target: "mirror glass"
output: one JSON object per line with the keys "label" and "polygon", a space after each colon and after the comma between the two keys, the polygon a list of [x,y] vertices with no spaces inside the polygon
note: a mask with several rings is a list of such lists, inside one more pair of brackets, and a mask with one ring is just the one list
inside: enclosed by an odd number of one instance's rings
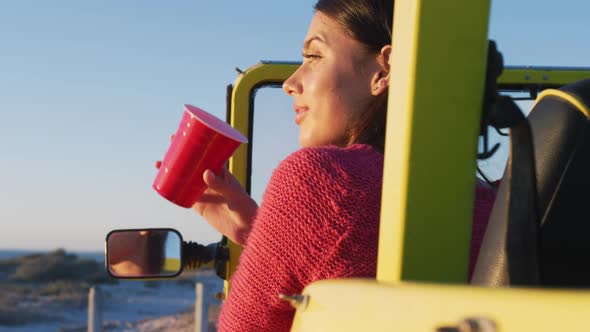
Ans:
{"label": "mirror glass", "polygon": [[106,263],[107,269],[110,275],[116,278],[139,278],[162,277],[173,277],[178,275],[182,270],[182,262],[181,258],[182,246],[182,237],[176,230],[168,229],[136,229],[134,230],[118,230],[110,232],[106,240]]}

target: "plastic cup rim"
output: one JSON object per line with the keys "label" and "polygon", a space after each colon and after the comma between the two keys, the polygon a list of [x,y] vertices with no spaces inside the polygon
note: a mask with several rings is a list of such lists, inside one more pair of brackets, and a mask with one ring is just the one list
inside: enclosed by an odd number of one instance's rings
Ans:
{"label": "plastic cup rim", "polygon": [[[234,128],[226,122],[219,119],[213,115],[198,107],[188,104],[184,104],[185,112],[189,112],[190,116],[195,118],[201,123],[212,130],[219,134],[232,140],[236,141],[240,143],[248,143],[248,139],[240,132]],[[223,124],[227,126],[228,130],[233,131],[236,137],[232,137],[212,127],[212,126],[202,119],[196,114],[195,114],[190,110],[191,108],[198,110],[205,113],[214,118],[216,118]]]}

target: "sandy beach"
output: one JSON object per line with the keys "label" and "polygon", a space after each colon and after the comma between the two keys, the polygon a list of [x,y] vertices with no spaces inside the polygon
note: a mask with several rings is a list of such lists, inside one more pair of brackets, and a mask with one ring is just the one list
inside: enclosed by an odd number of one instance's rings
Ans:
{"label": "sandy beach", "polygon": [[[74,280],[71,275],[43,280],[31,273],[29,279],[15,277],[23,274],[25,264],[22,259],[18,266],[12,261],[2,260],[0,264],[0,332],[28,332],[61,331],[65,332],[86,331],[88,319],[88,295],[90,287],[94,287],[101,300],[103,329],[107,331],[194,331],[194,305],[196,297],[195,287],[196,283],[202,283],[211,309],[209,315],[211,331],[215,331],[214,326],[218,310],[219,301],[215,300],[215,293],[222,291],[223,283],[212,270],[207,270],[187,272],[176,278],[156,281],[141,281],[115,280],[93,277],[95,281],[91,282],[82,277]],[[48,275],[46,261],[63,262],[62,253],[43,255],[44,263],[43,275]],[[86,266],[88,262],[76,258],[73,270],[79,271],[79,266]]]}

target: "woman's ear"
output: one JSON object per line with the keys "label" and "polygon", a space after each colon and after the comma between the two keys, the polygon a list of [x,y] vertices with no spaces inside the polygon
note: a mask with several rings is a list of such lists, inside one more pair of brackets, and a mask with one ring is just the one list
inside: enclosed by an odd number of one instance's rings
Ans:
{"label": "woman's ear", "polygon": [[377,56],[377,69],[373,75],[371,82],[371,93],[375,96],[379,95],[385,91],[388,87],[389,83],[390,71],[390,58],[392,49],[391,45],[385,45],[381,50]]}

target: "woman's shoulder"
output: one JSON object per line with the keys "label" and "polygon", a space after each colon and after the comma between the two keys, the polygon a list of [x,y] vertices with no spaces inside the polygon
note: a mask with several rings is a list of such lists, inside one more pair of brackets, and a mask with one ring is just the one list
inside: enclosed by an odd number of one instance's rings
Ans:
{"label": "woman's shoulder", "polygon": [[383,159],[383,155],[371,146],[363,144],[356,144],[345,147],[330,146],[308,147],[302,148],[292,153],[283,160],[276,169],[279,170],[286,169],[295,171],[302,170],[329,171],[348,170],[355,171],[359,168],[372,168],[376,166],[382,167]]}
{"label": "woman's shoulder", "polygon": [[332,146],[313,147],[303,148],[287,156],[274,170],[269,183],[269,188],[297,187],[300,192],[311,192],[328,196],[331,192],[340,194],[355,191],[379,191],[382,182],[383,166],[383,155],[373,148],[367,145],[356,144],[345,148]]}

